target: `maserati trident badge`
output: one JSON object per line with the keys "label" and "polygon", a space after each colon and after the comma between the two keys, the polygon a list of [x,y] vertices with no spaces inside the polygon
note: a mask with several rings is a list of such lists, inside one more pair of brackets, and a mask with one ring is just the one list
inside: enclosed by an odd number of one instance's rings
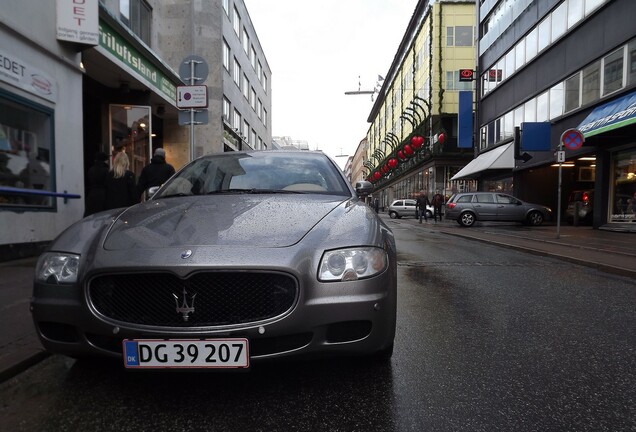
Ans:
{"label": "maserati trident badge", "polygon": [[182,293],[183,297],[181,305],[179,303],[179,296],[173,293],[175,301],[176,307],[176,313],[181,314],[184,322],[187,322],[189,318],[189,314],[194,313],[195,310],[194,305],[195,298],[197,294],[189,296],[190,304],[188,304],[188,294],[184,286]]}

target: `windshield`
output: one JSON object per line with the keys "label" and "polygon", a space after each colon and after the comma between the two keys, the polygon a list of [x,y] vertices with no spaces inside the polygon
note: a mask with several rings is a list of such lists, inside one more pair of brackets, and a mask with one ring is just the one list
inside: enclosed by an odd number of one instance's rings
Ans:
{"label": "windshield", "polygon": [[177,196],[202,195],[220,193],[312,193],[350,196],[351,192],[339,168],[327,157],[321,153],[261,151],[252,153],[234,152],[208,156],[195,160],[178,172],[153,198],[156,199]]}

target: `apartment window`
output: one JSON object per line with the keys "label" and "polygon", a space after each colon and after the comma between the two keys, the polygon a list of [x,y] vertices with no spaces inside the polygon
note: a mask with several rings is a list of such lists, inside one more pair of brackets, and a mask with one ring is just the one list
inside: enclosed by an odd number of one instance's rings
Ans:
{"label": "apartment window", "polygon": [[550,103],[549,107],[549,111],[550,121],[560,116],[564,113],[564,104],[563,83],[561,82],[550,88],[549,93]]}
{"label": "apartment window", "polygon": [[623,87],[623,66],[624,48],[620,48],[603,59],[603,96],[607,95]]}
{"label": "apartment window", "polygon": [[256,69],[256,52],[253,46],[251,47],[250,56],[250,61],[252,66],[255,71]]}
{"label": "apartment window", "polygon": [[551,40],[553,43],[555,41],[565,33],[567,29],[565,25],[564,25],[567,21],[567,1],[564,1],[559,7],[552,12],[552,13]]}
{"label": "apartment window", "polygon": [[241,125],[241,120],[242,120],[240,112],[236,109],[234,109],[233,117],[233,121],[232,126],[235,130],[237,133],[240,129]]}
{"label": "apartment window", "polygon": [[513,70],[517,70],[521,68],[525,63],[525,56],[526,52],[525,45],[525,39],[521,39],[517,44],[514,49],[515,53],[515,69]]}
{"label": "apartment window", "polygon": [[551,16],[549,15],[538,25],[538,51],[540,52],[547,47],[550,43]]}
{"label": "apartment window", "polygon": [[268,92],[268,80],[267,76],[263,73],[263,79],[262,83],[265,94],[266,93]]}
{"label": "apartment window", "polygon": [[509,112],[503,116],[502,129],[503,127],[502,135],[504,139],[509,138],[514,136],[514,117],[513,112]]}
{"label": "apartment window", "polygon": [[237,36],[240,36],[240,26],[241,22],[240,15],[236,7],[234,7],[233,12],[233,18],[232,22],[234,31]]}
{"label": "apartment window", "polygon": [[261,101],[262,100],[258,99],[257,104],[257,108],[256,112],[259,119],[263,118],[262,117],[263,106]]}
{"label": "apartment window", "polygon": [[608,0],[586,0],[585,9],[585,14],[588,15]]}
{"label": "apartment window", "polygon": [[537,110],[536,99],[534,98],[529,100],[524,104],[524,122],[536,122],[537,114]]}
{"label": "apartment window", "polygon": [[506,79],[512,75],[514,73],[515,69],[515,50],[513,49],[508,52],[505,56],[505,65],[502,79]]}
{"label": "apartment window", "polygon": [[257,71],[256,69],[257,75],[257,76],[260,82],[262,79],[262,65],[260,61],[258,61],[257,66]]}
{"label": "apartment window", "polygon": [[150,45],[151,33],[152,9],[146,1],[142,0],[119,0],[120,17],[121,21],[135,34],[148,45]]}
{"label": "apartment window", "polygon": [[230,70],[230,48],[228,44],[224,39],[223,42],[223,54],[222,52],[223,58],[223,65],[225,69],[229,72]]}
{"label": "apartment window", "polygon": [[549,121],[549,95],[548,91],[547,91],[537,97],[537,105],[536,109],[537,115],[536,122],[544,122]]}
{"label": "apartment window", "polygon": [[453,71],[446,71],[446,90],[472,90],[472,82],[464,82],[459,80],[459,70]]}
{"label": "apartment window", "polygon": [[526,62],[528,62],[534,58],[537,54],[538,46],[538,31],[535,27],[525,38]]}
{"label": "apartment window", "polygon": [[245,53],[248,54],[249,54],[250,43],[249,38],[247,31],[245,27],[243,27],[242,40],[242,45]]}
{"label": "apartment window", "polygon": [[[54,164],[52,160],[53,140],[52,131],[53,113],[51,109],[33,103],[13,95],[6,95],[0,90],[0,159],[3,163],[0,175],[2,186],[36,190],[55,191],[55,174],[53,170]],[[53,208],[56,200],[50,197],[35,195],[28,195],[6,194],[0,193],[0,208],[22,207],[39,208]]]}
{"label": "apartment window", "polygon": [[261,137],[259,135],[258,140],[258,147],[256,148],[260,149],[263,149],[263,142]]}
{"label": "apartment window", "polygon": [[223,8],[227,16],[229,17],[229,0],[223,0],[222,2]]}
{"label": "apartment window", "polygon": [[243,96],[244,94],[245,99],[249,100],[250,92],[249,93],[250,85],[249,80],[245,74],[243,74],[243,80],[241,84],[242,90]]}
{"label": "apartment window", "polygon": [[456,26],[454,27],[447,27],[447,46],[473,46],[473,26]]}
{"label": "apartment window", "polygon": [[573,110],[579,108],[580,104],[580,73],[578,73],[573,76],[565,80],[565,113]]}
{"label": "apartment window", "polygon": [[234,81],[239,88],[240,88],[241,70],[240,64],[236,58],[234,58],[233,71],[233,77]]}
{"label": "apartment window", "polygon": [[243,123],[242,136],[245,140],[249,142],[249,136],[250,126],[246,119],[245,121],[244,119]]}
{"label": "apartment window", "polygon": [[583,19],[584,15],[584,0],[568,0],[567,23],[569,29],[575,26],[579,22]]}
{"label": "apartment window", "polygon": [[251,131],[249,139],[250,145],[252,148],[256,148],[256,131],[253,129],[251,129]]}
{"label": "apartment window", "polygon": [[230,102],[225,96],[223,99],[222,110],[222,112],[223,118],[229,122],[230,118]]}
{"label": "apartment window", "polygon": [[600,98],[600,62],[597,62],[582,70],[582,105],[590,103]]}
{"label": "apartment window", "polygon": [[267,119],[267,114],[268,114],[266,109],[263,109],[263,114],[262,119],[263,123],[266,127],[268,126]]}
{"label": "apartment window", "polygon": [[251,89],[249,102],[253,110],[256,111],[256,92],[254,88],[252,87]]}
{"label": "apartment window", "polygon": [[628,60],[627,59],[628,69],[627,84],[629,85],[636,84],[636,40],[629,43],[627,52]]}

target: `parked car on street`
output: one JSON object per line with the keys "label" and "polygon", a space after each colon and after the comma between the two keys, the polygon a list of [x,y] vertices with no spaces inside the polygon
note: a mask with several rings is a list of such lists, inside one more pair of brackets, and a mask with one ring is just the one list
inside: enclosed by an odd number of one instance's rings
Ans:
{"label": "parked car on street", "polygon": [[568,224],[574,224],[575,216],[577,215],[576,210],[578,207],[578,222],[588,224],[592,223],[593,212],[594,190],[581,190],[577,191],[573,191],[570,195],[568,201],[568,205],[566,209],[566,220]]}
{"label": "parked car on street", "polygon": [[188,163],[146,201],[130,207],[94,214],[74,224],[54,240],[37,264],[31,308],[37,334],[47,351],[78,357],[98,355],[122,359],[126,368],[246,368],[257,360],[320,356],[359,355],[386,360],[392,355],[396,325],[397,281],[396,249],[393,233],[362,199],[373,191],[372,183],[361,181],[353,189],[335,162],[321,152],[251,151],[207,155]]}
{"label": "parked car on street", "polygon": [[[394,200],[389,207],[389,215],[392,219],[406,217],[410,217],[419,218],[416,208],[416,200],[412,199],[401,199],[399,200]],[[431,205],[427,205],[427,217],[432,218],[433,216],[433,208]]]}
{"label": "parked car on street", "polygon": [[508,194],[485,192],[470,192],[466,193],[459,193],[452,196],[447,203],[445,217],[452,220],[456,220],[460,225],[467,227],[473,226],[476,221],[513,221],[535,226],[540,225],[551,218],[552,210],[546,206],[525,202]]}

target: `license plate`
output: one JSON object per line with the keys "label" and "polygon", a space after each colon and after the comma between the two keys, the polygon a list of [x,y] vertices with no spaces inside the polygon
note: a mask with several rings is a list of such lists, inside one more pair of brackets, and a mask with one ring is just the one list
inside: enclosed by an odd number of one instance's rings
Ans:
{"label": "license plate", "polygon": [[126,368],[249,368],[249,347],[248,340],[244,338],[225,338],[227,339],[179,340],[174,339],[168,340],[123,340],[123,352],[124,364]]}

